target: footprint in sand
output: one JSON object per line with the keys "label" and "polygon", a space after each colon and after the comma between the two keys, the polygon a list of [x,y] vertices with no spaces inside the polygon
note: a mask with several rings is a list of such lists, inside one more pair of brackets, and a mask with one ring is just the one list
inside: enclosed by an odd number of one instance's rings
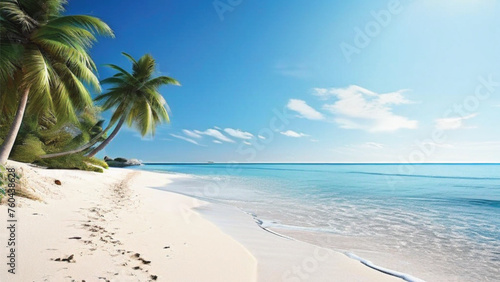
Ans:
{"label": "footprint in sand", "polygon": [[74,255],[72,254],[64,258],[60,258],[52,259],[55,261],[62,262],[75,263],[76,261],[74,259]]}

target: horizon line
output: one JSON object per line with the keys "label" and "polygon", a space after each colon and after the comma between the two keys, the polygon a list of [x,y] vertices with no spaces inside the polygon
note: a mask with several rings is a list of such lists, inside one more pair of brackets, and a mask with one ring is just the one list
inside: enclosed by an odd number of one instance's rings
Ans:
{"label": "horizon line", "polygon": [[500,163],[490,162],[438,162],[416,163],[404,163],[382,162],[143,162],[143,164],[148,165],[206,165],[229,164],[249,165],[256,164],[281,164],[285,165],[290,164],[315,165],[500,165]]}

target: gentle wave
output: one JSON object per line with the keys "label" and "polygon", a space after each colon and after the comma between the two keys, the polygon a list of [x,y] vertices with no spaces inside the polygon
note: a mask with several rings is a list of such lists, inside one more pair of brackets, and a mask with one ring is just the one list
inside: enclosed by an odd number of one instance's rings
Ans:
{"label": "gentle wave", "polygon": [[467,203],[471,205],[484,206],[499,208],[500,208],[500,200],[494,200],[475,198],[450,198],[450,201],[457,200],[455,201],[463,202]]}
{"label": "gentle wave", "polygon": [[469,180],[500,180],[500,178],[490,177],[475,177],[453,176],[446,176],[430,175],[408,174],[401,174],[383,173],[367,172],[362,172],[352,171],[347,173],[355,174],[374,175],[383,176],[387,176],[408,177],[427,178],[446,179],[450,179]]}
{"label": "gentle wave", "polygon": [[449,198],[435,197],[430,197],[426,198],[420,197],[407,197],[406,199],[413,201],[426,202],[428,203],[439,204],[466,205],[479,206],[489,207],[500,208],[500,200],[491,199],[477,198],[450,197]]}
{"label": "gentle wave", "polygon": [[346,255],[351,258],[359,261],[363,264],[369,267],[384,273],[390,275],[397,277],[409,282],[425,282],[424,280],[414,277],[410,275],[385,268],[378,266],[374,264],[370,261],[362,258],[352,253],[347,252]]}
{"label": "gentle wave", "polygon": [[[251,213],[246,213],[251,215],[259,226],[266,231],[278,236],[288,239],[293,240],[297,240],[293,238],[279,233],[268,228],[275,227],[294,229],[297,230],[305,230],[319,232],[336,233],[331,230],[324,229],[320,228],[312,228],[295,226],[278,224],[272,221],[264,221],[257,218],[255,214]],[[426,282],[423,280],[415,277],[408,274],[396,271],[373,264],[371,261],[362,258],[352,253],[348,252],[344,252],[345,255],[352,259],[356,260],[369,267],[376,270],[389,275],[397,277],[409,282]]]}

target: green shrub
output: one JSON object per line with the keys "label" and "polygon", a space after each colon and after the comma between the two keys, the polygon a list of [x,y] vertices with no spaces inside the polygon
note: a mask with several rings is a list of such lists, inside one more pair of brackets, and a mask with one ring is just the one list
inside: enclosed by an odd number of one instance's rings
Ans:
{"label": "green shrub", "polygon": [[36,162],[37,164],[53,169],[77,169],[82,165],[83,161],[83,155],[79,154],[71,154],[73,155],[69,155],[53,158],[45,159],[41,159]]}
{"label": "green shrub", "polygon": [[[67,155],[55,158],[41,159],[38,157],[45,154],[44,148],[48,148],[50,146],[44,146],[43,142],[34,135],[27,135],[22,144],[15,145],[10,157],[13,160],[28,163],[34,163],[52,169],[74,169],[99,172],[103,172],[103,168],[108,168],[107,163],[98,159],[83,156],[83,153]],[[52,138],[51,145],[58,143],[60,144],[65,143],[69,136],[64,136]],[[94,165],[99,166],[99,167],[92,166]]]}
{"label": "green shrub", "polygon": [[23,140],[22,144],[18,144],[14,146],[12,151],[10,157],[13,160],[27,163],[31,163],[38,159],[38,156],[45,154],[45,152],[43,149],[43,144],[38,138],[33,135],[27,135],[27,137]]}
{"label": "green shrub", "polygon": [[93,166],[86,163],[90,158],[84,156],[80,153],[81,154],[74,154],[53,158],[36,160],[36,164],[46,167],[50,169],[75,169],[82,170],[99,172],[103,172],[103,168]]}
{"label": "green shrub", "polygon": [[39,132],[40,139],[46,147],[46,152],[57,152],[61,150],[75,148],[81,143],[74,141],[79,138],[76,138],[68,132],[61,130],[59,130],[54,132],[50,131],[46,132]]}
{"label": "green shrub", "polygon": [[[87,107],[77,112],[79,118],[77,122],[73,121],[69,122],[60,120],[52,113],[48,112],[41,115],[27,114],[24,118],[12,151],[10,155],[10,159],[27,163],[35,163],[49,168],[60,169],[76,169],[103,172],[103,168],[108,168],[107,163],[97,159],[84,157],[83,153],[70,155],[51,159],[40,159],[39,157],[46,154],[62,152],[78,148],[88,142],[103,130],[104,120],[99,119],[100,108],[96,107]],[[14,115],[0,115],[0,144],[8,133]],[[105,139],[106,133],[100,139],[101,142]]]}

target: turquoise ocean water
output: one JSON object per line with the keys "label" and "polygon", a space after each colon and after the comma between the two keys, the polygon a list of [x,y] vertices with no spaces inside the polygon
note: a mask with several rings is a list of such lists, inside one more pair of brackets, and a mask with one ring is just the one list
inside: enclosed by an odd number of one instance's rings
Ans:
{"label": "turquoise ocean water", "polygon": [[403,165],[267,164],[149,164],[137,169],[170,173],[189,174],[193,176],[174,183],[163,189],[216,202],[232,205],[255,216],[262,226],[282,234],[325,247],[355,254],[383,267],[403,272],[428,281],[500,281],[500,165],[461,164]]}

